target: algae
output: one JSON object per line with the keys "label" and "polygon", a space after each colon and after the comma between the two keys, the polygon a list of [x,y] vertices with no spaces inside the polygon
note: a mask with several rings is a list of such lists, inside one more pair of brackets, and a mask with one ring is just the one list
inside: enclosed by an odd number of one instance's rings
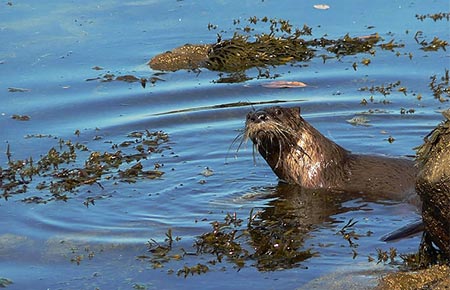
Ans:
{"label": "algae", "polygon": [[30,116],[26,115],[21,115],[14,114],[11,118],[15,120],[22,121],[28,121],[32,118]]}
{"label": "algae", "polygon": [[[6,200],[12,197],[29,192],[44,192],[42,196],[27,196],[21,200],[27,203],[44,203],[54,200],[60,200],[65,201],[69,199],[69,193],[74,193],[85,186],[97,185],[102,191],[106,188],[101,184],[111,181],[118,181],[131,183],[143,179],[152,179],[159,178],[165,173],[161,170],[162,164],[155,163],[153,169],[146,169],[141,161],[149,158],[151,154],[157,154],[170,147],[164,144],[168,142],[169,136],[162,131],[152,132],[148,131],[133,132],[128,135],[129,140],[123,142],[119,145],[113,144],[110,152],[101,152],[89,149],[86,145],[68,140],[58,139],[58,145],[50,148],[46,154],[42,156],[36,161],[32,157],[22,160],[14,160],[10,148],[10,144],[7,145],[6,156],[8,161],[6,168],[0,167],[0,182],[1,196]],[[84,201],[84,205],[94,204],[94,201],[109,196],[105,193],[89,197]],[[75,135],[80,136],[80,131],[76,130]]]}
{"label": "algae", "polygon": [[[291,223],[296,222],[286,220],[270,222],[262,219],[259,212],[250,211],[247,222],[237,217],[236,213],[229,213],[225,216],[223,221],[217,221],[211,222],[211,230],[197,237],[194,242],[194,252],[186,252],[184,248],[174,247],[172,234],[169,230],[163,243],[159,243],[152,239],[148,243],[148,251],[151,255],[140,255],[139,259],[150,262],[153,268],[161,268],[170,261],[182,260],[187,256],[196,256],[209,257],[207,264],[198,263],[193,266],[185,265],[177,271],[177,275],[186,277],[190,275],[207,273],[212,266],[226,261],[238,269],[244,268],[247,263],[252,262],[259,271],[272,271],[297,267],[304,261],[316,255],[311,249],[302,249],[303,243],[300,232]],[[178,236],[175,241],[182,240]]]}
{"label": "algae", "polygon": [[434,21],[442,20],[446,19],[448,22],[450,19],[450,13],[446,12],[439,12],[441,13],[429,14],[416,14],[415,16],[418,20],[423,21],[428,18],[433,20]]}
{"label": "algae", "polygon": [[[295,28],[287,20],[265,17],[259,18],[255,16],[247,19],[248,25],[243,28],[237,28],[230,39],[222,39],[222,35],[218,34],[217,43],[204,45],[187,44],[155,56],[147,63],[153,70],[174,71],[183,69],[194,70],[201,68],[206,68],[210,70],[231,73],[244,72],[250,68],[267,69],[274,66],[306,62],[316,57],[321,58],[325,61],[330,58],[335,58],[339,59],[345,56],[363,53],[375,54],[377,48],[384,50],[393,50],[405,46],[397,43],[392,39],[386,43],[379,43],[383,39],[376,33],[369,35],[353,37],[348,34],[338,39],[329,39],[325,37],[317,38],[312,38],[312,29],[306,25],[301,28]],[[253,33],[258,22],[268,25],[267,32]],[[365,65],[370,65],[370,59],[365,58],[361,61]],[[260,70],[258,77],[270,77],[269,73],[263,75]],[[209,23],[208,29],[211,30],[217,27]],[[240,82],[248,79],[242,77],[235,80]],[[241,20],[235,20],[234,25],[239,24]]]}
{"label": "algae", "polygon": [[430,88],[435,99],[437,99],[441,102],[447,102],[450,97],[450,74],[448,69],[445,69],[445,70],[444,74],[439,79],[437,75],[430,76],[430,80],[429,87]]}

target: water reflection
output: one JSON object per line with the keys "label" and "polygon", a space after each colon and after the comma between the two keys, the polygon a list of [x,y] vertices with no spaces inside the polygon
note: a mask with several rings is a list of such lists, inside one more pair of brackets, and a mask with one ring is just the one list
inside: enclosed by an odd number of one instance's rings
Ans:
{"label": "water reflection", "polygon": [[[244,267],[248,262],[253,263],[259,271],[270,271],[300,267],[304,261],[321,255],[320,245],[316,247],[310,247],[309,241],[319,229],[330,228],[330,236],[325,238],[322,242],[334,243],[338,240],[343,241],[350,247],[357,248],[357,242],[354,242],[362,236],[354,231],[354,226],[358,223],[351,219],[344,223],[335,217],[348,212],[371,211],[360,194],[350,194],[346,192],[322,189],[318,190],[306,189],[293,185],[280,183],[275,187],[265,188],[257,190],[267,193],[262,195],[267,202],[262,209],[252,209],[246,221],[234,214],[227,214],[223,221],[211,222],[212,230],[198,237],[195,243],[198,255],[215,255],[216,262],[220,262],[225,258],[239,268]],[[359,199],[359,202],[349,206],[344,206],[345,202]],[[371,235],[369,230],[366,235]]]}
{"label": "water reflection", "polygon": [[298,266],[303,261],[319,254],[316,249],[311,249],[305,248],[305,242],[315,230],[327,223],[333,223],[337,221],[332,217],[337,214],[346,212],[353,209],[343,207],[342,203],[352,198],[342,192],[334,192],[326,190],[315,190],[305,189],[298,186],[281,183],[274,190],[271,198],[276,197],[268,203],[268,207],[264,208],[258,215],[249,225],[249,233],[251,237],[251,244],[255,251],[253,257],[257,261],[256,265],[259,270],[276,270]]}

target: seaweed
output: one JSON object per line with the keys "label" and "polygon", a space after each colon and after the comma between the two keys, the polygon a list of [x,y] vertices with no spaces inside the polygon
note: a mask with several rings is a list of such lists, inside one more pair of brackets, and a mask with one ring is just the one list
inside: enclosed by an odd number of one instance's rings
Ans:
{"label": "seaweed", "polygon": [[[345,56],[367,53],[374,55],[377,48],[394,51],[394,49],[404,47],[404,45],[396,43],[394,39],[386,43],[378,43],[383,39],[376,33],[369,35],[352,37],[348,34],[338,39],[329,39],[325,37],[317,38],[312,38],[312,29],[305,24],[302,28],[295,28],[288,20],[264,17],[260,18],[254,16],[247,19],[248,25],[242,28],[237,28],[230,39],[223,39],[223,35],[219,34],[216,43],[208,45],[196,45],[188,44],[158,55],[151,59],[148,64],[153,70],[174,71],[182,69],[197,70],[202,67],[215,71],[232,73],[232,77],[240,76],[239,78],[221,79],[216,82],[242,82],[251,78],[233,73],[244,73],[251,68],[257,68],[259,72],[258,77],[270,77],[269,67],[302,62],[307,62],[316,57],[322,58],[324,62],[331,57],[339,59]],[[258,27],[258,31],[265,30],[268,32],[255,33],[255,26],[260,23],[269,27]],[[365,57],[361,62],[367,66],[371,61]],[[208,24],[208,30],[216,29],[216,25]],[[235,20],[234,25],[240,24],[241,20]],[[323,54],[317,54],[321,50]],[[354,63],[353,68],[357,69]],[[264,73],[260,72],[265,69]]]}
{"label": "seaweed", "polygon": [[431,42],[427,42],[424,40],[419,43],[422,45],[421,49],[425,51],[437,51],[440,49],[446,51],[446,46],[448,46],[448,42],[444,40],[439,39],[438,37],[434,37],[432,41]]}
{"label": "seaweed", "polygon": [[152,256],[142,255],[138,259],[151,262],[154,268],[160,268],[170,261],[183,259],[187,256],[203,256],[212,258],[208,261],[209,266],[197,263],[193,266],[184,265],[176,274],[186,277],[195,274],[201,274],[210,271],[210,267],[226,261],[238,269],[242,268],[249,262],[253,262],[259,271],[273,271],[297,267],[304,261],[316,255],[311,249],[303,249],[303,240],[302,235],[293,224],[297,221],[285,220],[271,222],[260,218],[260,213],[254,213],[252,209],[246,223],[241,219],[237,217],[236,213],[226,215],[223,221],[217,221],[211,222],[211,230],[197,237],[193,246],[196,252],[188,253],[182,248],[174,248],[171,229],[169,230],[163,243],[159,243],[152,239],[148,242],[148,251]]}
{"label": "seaweed", "polygon": [[416,14],[415,16],[418,20],[423,21],[428,18],[433,20],[434,21],[442,20],[446,19],[448,22],[450,19],[450,13],[448,12],[439,12],[441,13],[429,14]]}
{"label": "seaweed", "polygon": [[12,119],[20,121],[29,121],[31,119],[30,116],[26,115],[20,115],[14,114],[13,116],[12,114]]}
{"label": "seaweed", "polygon": [[[101,190],[105,189],[102,183],[111,180],[117,180],[130,183],[142,179],[154,179],[159,178],[165,173],[159,169],[163,166],[158,163],[154,163],[154,169],[146,170],[142,162],[152,154],[161,152],[169,147],[162,145],[168,142],[169,138],[167,134],[161,131],[151,132],[147,130],[143,132],[132,132],[127,136],[132,139],[125,141],[120,145],[114,144],[111,152],[101,152],[91,150],[83,144],[67,140],[59,139],[58,145],[51,148],[37,162],[31,157],[21,160],[13,160],[9,144],[7,145],[6,156],[8,161],[6,168],[0,167],[0,182],[1,196],[6,200],[12,196],[27,193],[33,185],[37,191],[46,191],[50,193],[51,197],[32,196],[21,200],[27,203],[45,203],[52,200],[68,201],[70,193],[74,193],[84,186],[97,185]],[[96,200],[108,196],[104,194],[87,198],[84,203],[87,206]],[[126,153],[124,144],[128,144],[129,148]],[[75,135],[79,136],[80,132],[76,130]],[[86,156],[82,161],[80,156]]]}
{"label": "seaweed", "polygon": [[443,102],[447,101],[450,96],[450,84],[449,86],[450,78],[450,74],[448,69],[445,69],[445,71],[444,75],[440,78],[440,83],[437,75],[430,76],[430,80],[429,87],[431,90],[435,99],[437,99],[441,102]]}
{"label": "seaweed", "polygon": [[[392,93],[393,89],[398,87],[401,85],[401,81],[395,81],[397,82],[390,83],[377,86],[365,87],[360,88],[359,91],[368,91],[373,94],[373,93],[377,92],[383,95],[384,96],[390,95]],[[402,87],[399,90],[403,92],[407,90],[406,89]]]}
{"label": "seaweed", "polygon": [[424,137],[424,143],[421,145],[415,148],[416,152],[416,159],[419,165],[420,166],[424,166],[429,159],[430,155],[436,148],[436,146],[444,134],[449,134],[450,130],[450,108],[442,113],[445,119],[445,120],[434,129],[430,133]]}

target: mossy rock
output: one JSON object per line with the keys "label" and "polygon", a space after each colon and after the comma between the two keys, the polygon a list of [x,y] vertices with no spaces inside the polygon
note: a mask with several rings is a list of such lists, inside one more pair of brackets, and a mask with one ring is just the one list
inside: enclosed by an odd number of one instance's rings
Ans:
{"label": "mossy rock", "polygon": [[378,290],[399,289],[449,289],[450,285],[450,267],[443,265],[436,265],[429,268],[418,271],[408,272],[398,272],[387,275],[381,279],[380,284],[374,289]]}
{"label": "mossy rock", "polygon": [[204,66],[206,61],[208,58],[208,52],[211,48],[211,45],[200,45],[202,44],[194,45],[190,44],[186,44],[169,51],[165,52],[156,56],[150,60],[148,64],[151,68],[155,70],[168,71],[175,71],[183,69],[196,69]]}
{"label": "mossy rock", "polygon": [[425,231],[431,241],[441,249],[446,257],[450,259],[450,108],[443,112],[445,120],[427,135],[424,139],[424,144],[417,149],[417,157],[419,169],[420,170],[416,182],[416,189],[423,203],[422,211],[422,215],[425,226]]}

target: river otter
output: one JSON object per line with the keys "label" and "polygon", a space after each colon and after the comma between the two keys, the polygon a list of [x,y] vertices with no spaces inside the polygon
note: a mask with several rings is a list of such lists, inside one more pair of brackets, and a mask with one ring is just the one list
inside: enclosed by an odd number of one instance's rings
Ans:
{"label": "river otter", "polygon": [[379,199],[384,199],[417,202],[414,186],[417,171],[412,160],[404,158],[390,158],[382,156],[364,155],[353,154],[327,138],[301,117],[299,107],[290,108],[272,107],[261,110],[251,112],[247,115],[244,139],[252,139],[254,146],[268,163],[276,175],[283,181],[288,183],[297,184],[305,188],[323,188],[375,196]]}

